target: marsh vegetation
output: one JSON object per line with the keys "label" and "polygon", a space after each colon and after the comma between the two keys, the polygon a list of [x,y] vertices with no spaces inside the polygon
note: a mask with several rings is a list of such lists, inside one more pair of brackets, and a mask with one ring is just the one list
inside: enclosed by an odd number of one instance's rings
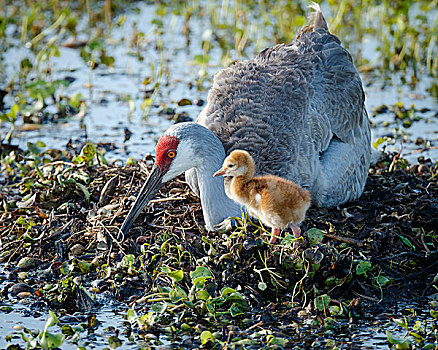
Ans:
{"label": "marsh vegetation", "polygon": [[[296,31],[306,23],[308,2],[236,0],[126,2],[117,0],[95,1],[7,1],[0,2],[0,133],[1,137],[0,180],[0,235],[1,289],[0,318],[18,322],[0,326],[0,345],[11,348],[101,348],[136,348],[162,346],[233,348],[288,347],[360,348],[364,346],[435,349],[438,342],[438,237],[437,132],[438,128],[437,45],[438,20],[437,1],[328,1],[321,4],[330,28],[350,51],[364,82],[375,147],[387,154],[372,170],[363,198],[336,209],[311,209],[302,229],[306,236],[297,252],[289,235],[276,245],[269,245],[264,226],[244,220],[230,236],[204,233],[199,202],[181,178],[170,183],[138,220],[129,238],[119,243],[114,237],[152,162],[155,141],[162,131],[175,122],[195,119],[202,107],[215,72],[237,60],[255,56],[264,47],[293,40]],[[45,320],[34,323],[22,314]]]}

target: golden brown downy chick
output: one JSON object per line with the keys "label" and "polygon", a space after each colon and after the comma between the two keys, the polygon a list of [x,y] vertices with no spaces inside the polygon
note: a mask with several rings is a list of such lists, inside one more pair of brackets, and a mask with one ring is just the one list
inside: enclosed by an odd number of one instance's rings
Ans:
{"label": "golden brown downy chick", "polygon": [[300,237],[300,228],[296,225],[300,223],[305,219],[305,214],[311,203],[311,198],[310,193],[293,182],[273,175],[269,175],[254,177],[255,173],[255,164],[253,159],[248,152],[241,150],[235,150],[225,159],[222,168],[212,176],[222,175],[232,177],[231,182],[226,181],[225,190],[228,197],[241,204],[246,206],[248,213],[252,216],[257,217],[265,224],[271,227],[273,235],[270,242],[274,243],[282,228],[291,227],[296,238]]}

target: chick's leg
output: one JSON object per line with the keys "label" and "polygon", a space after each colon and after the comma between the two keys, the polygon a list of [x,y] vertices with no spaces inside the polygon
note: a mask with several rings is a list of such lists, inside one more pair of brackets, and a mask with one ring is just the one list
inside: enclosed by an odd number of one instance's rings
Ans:
{"label": "chick's leg", "polygon": [[290,227],[295,238],[300,238],[301,236],[301,231],[300,227],[294,224],[290,224]]}
{"label": "chick's leg", "polygon": [[280,233],[280,229],[276,228],[272,228],[271,233],[272,234],[271,238],[269,242],[271,244],[275,243],[276,240]]}
{"label": "chick's leg", "polygon": [[[301,230],[299,226],[295,224],[291,223],[288,226],[292,231],[294,237],[297,239],[301,237]],[[293,248],[297,248],[299,245],[298,241],[296,239],[293,244]]]}

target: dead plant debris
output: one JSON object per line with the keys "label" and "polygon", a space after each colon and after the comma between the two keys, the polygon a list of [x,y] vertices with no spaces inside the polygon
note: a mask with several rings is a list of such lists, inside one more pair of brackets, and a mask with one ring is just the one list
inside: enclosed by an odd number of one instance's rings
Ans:
{"label": "dead plant debris", "polygon": [[[200,203],[181,177],[167,184],[139,217],[126,238],[117,242],[117,232],[154,160],[150,155],[137,164],[125,166],[93,164],[84,149],[79,156],[73,157],[67,153],[51,155],[51,161],[25,162],[17,154],[1,177],[0,258],[5,267],[1,280],[8,282],[1,292],[3,296],[11,293],[58,310],[91,310],[106,298],[123,302],[134,310],[151,310],[165,318],[178,312],[180,324],[194,320],[201,324],[212,324],[217,317],[227,320],[234,318],[267,324],[283,319],[294,322],[303,310],[313,310],[322,324],[332,315],[355,316],[363,306],[379,308],[386,303],[395,303],[399,297],[420,298],[436,293],[438,264],[438,166],[429,162],[410,167],[398,155],[386,154],[382,160],[371,168],[365,190],[360,200],[334,208],[311,208],[302,227],[304,238],[297,249],[293,248],[293,236],[286,232],[278,245],[267,244],[269,237],[259,223],[241,220],[238,228],[227,234],[208,233],[204,229]],[[145,329],[153,329],[140,319]],[[140,317],[131,313],[128,318]]]}

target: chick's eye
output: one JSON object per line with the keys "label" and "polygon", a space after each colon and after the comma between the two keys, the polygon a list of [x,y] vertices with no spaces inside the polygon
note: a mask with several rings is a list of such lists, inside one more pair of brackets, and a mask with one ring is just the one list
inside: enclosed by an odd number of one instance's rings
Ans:
{"label": "chick's eye", "polygon": [[234,164],[229,164],[228,166],[229,168],[233,168],[234,166]]}
{"label": "chick's eye", "polygon": [[167,154],[168,157],[170,158],[174,158],[176,156],[176,152],[174,151],[169,151]]}

